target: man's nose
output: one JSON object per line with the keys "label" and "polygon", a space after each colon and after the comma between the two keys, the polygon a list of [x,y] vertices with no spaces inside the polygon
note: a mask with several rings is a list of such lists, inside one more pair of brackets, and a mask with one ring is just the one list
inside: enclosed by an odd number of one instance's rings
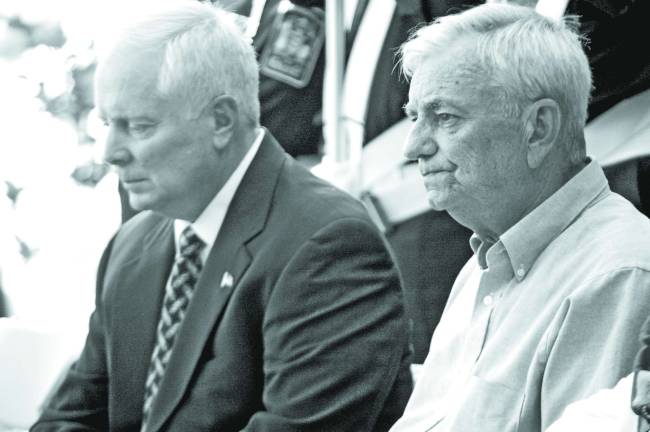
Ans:
{"label": "man's nose", "polygon": [[124,143],[124,140],[119,136],[119,132],[112,124],[108,129],[108,134],[107,132],[103,158],[106,163],[116,166],[123,166],[129,163],[132,159],[132,155]]}
{"label": "man's nose", "polygon": [[416,160],[423,156],[431,156],[437,152],[437,145],[435,144],[434,137],[424,132],[418,122],[416,121],[408,134],[404,148],[403,153],[406,159],[411,160]]}

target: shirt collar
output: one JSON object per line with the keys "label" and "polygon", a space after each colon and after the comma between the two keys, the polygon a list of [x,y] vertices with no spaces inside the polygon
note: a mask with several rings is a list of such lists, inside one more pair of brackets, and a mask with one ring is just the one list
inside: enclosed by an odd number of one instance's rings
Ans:
{"label": "shirt collar", "polygon": [[[609,190],[607,180],[600,166],[594,161],[590,161],[586,166],[551,196],[509,229],[501,236],[497,244],[501,243],[506,251],[514,274],[518,281],[523,280],[538,257],[551,242],[567,227],[595,200]],[[479,259],[479,263],[484,269],[486,265],[486,252],[493,244],[482,241],[475,233],[470,240],[470,245]]]}
{"label": "shirt collar", "polygon": [[496,243],[490,239],[481,239],[478,235],[474,233],[470,238],[470,246],[477,258],[481,269],[485,269],[488,267],[486,255],[488,250]]}
{"label": "shirt collar", "polygon": [[260,129],[251,147],[247,152],[231,176],[199,216],[194,223],[179,219],[174,220],[175,243],[178,254],[178,247],[180,235],[185,228],[190,224],[196,234],[206,245],[202,252],[201,257],[204,262],[219,232],[226,215],[227,211],[236,191],[249,167],[260,146],[264,136],[264,130]]}

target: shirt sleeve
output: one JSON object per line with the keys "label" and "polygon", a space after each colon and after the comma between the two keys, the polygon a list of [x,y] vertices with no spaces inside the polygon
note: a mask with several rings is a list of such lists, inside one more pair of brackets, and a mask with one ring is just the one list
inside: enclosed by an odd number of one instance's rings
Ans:
{"label": "shirt sleeve", "polygon": [[545,432],[571,432],[585,430],[592,432],[629,432],[635,430],[637,419],[629,406],[630,395],[632,387],[633,375],[630,374],[618,382],[615,387],[601,390],[592,396],[569,405],[560,418],[549,427]]}
{"label": "shirt sleeve", "polygon": [[650,270],[636,267],[626,267],[588,280],[565,300],[546,333],[545,338],[534,366],[542,374],[540,394],[541,422],[543,431],[560,417],[566,406],[575,401],[587,398],[604,388],[610,388],[633,370],[635,356],[639,349],[638,334],[647,316],[650,303]]}

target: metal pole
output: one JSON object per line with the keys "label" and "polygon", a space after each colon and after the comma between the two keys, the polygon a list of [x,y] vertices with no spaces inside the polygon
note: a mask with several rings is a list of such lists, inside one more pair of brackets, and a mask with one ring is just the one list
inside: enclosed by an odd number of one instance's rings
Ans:
{"label": "metal pole", "polygon": [[345,137],[342,121],[342,97],[344,62],[344,29],[343,0],[326,0],[325,22],[326,36],[326,62],[324,74],[324,121],[325,157],[334,162],[345,162],[351,157]]}

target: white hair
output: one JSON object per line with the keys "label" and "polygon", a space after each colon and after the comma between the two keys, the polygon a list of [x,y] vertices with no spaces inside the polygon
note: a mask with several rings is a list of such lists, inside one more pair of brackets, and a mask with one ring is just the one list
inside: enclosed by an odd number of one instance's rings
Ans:
{"label": "white hair", "polygon": [[158,76],[157,89],[162,97],[176,96],[185,101],[192,109],[203,109],[212,98],[224,94],[232,96],[237,102],[241,115],[255,126],[259,125],[260,109],[258,93],[259,80],[256,56],[251,40],[246,38],[228,13],[208,3],[186,0],[158,1],[154,12],[147,11],[123,28],[114,46],[138,50],[144,53],[162,50],[162,60]]}
{"label": "white hair", "polygon": [[499,91],[504,108],[510,115],[518,115],[525,104],[543,98],[551,98],[559,104],[562,114],[561,136],[566,142],[568,157],[572,163],[582,162],[585,158],[584,128],[592,83],[591,73],[587,57],[582,49],[581,36],[574,31],[577,21],[573,16],[557,21],[544,17],[528,7],[492,3],[478,6],[459,14],[442,17],[431,24],[417,30],[401,48],[402,70],[409,79],[426,59],[445,49],[461,38],[474,36],[476,43],[466,58],[475,58],[475,63],[467,65],[468,70],[484,74],[480,79]]}

